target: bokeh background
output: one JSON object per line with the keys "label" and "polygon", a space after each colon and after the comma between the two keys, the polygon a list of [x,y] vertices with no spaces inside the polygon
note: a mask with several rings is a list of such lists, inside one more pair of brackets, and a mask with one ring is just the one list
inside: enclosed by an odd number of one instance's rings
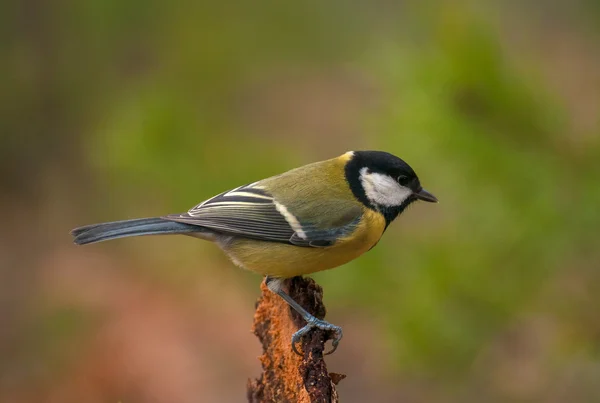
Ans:
{"label": "bokeh background", "polygon": [[376,248],[350,265],[313,276],[324,288],[329,320],[344,327],[345,337],[337,353],[328,359],[329,370],[349,375],[338,387],[343,402],[600,402],[600,3],[594,0],[550,1],[254,1],[220,2],[112,0],[63,1],[11,0],[0,3],[0,402],[244,402],[246,379],[259,374],[259,344],[250,331],[260,277],[234,268],[213,245],[184,237],[144,237],[84,247],[72,246],[69,229],[88,223],[185,211],[199,201],[221,191],[352,149],[382,149],[404,157],[416,170],[427,188],[440,198],[439,205],[418,204],[396,221]]}

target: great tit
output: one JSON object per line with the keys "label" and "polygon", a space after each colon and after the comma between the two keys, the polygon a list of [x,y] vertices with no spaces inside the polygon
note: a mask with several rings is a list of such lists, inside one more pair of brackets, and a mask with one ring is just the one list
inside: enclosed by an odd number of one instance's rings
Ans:
{"label": "great tit", "polygon": [[280,296],[303,317],[307,324],[292,336],[292,348],[297,354],[296,343],[314,327],[335,333],[332,352],[336,349],[342,337],[342,329],[310,314],[289,296],[282,288],[283,279],[333,268],[355,259],[375,246],[390,223],[414,201],[438,202],[436,197],[423,189],[415,172],[405,161],[391,154],[380,151],[352,151],[335,158],[303,166],[284,173],[227,191],[202,202],[185,213],[168,215],[161,217],[136,219],[83,226],[72,230],[75,244],[81,245],[130,236],[165,234],[183,234],[214,242],[225,252],[236,265],[263,275],[269,289]]}

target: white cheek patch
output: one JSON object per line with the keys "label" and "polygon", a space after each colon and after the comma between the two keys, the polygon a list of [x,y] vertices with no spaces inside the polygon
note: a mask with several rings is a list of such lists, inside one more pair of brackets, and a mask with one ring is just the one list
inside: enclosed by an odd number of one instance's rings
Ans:
{"label": "white cheek patch", "polygon": [[367,167],[360,169],[360,180],[365,192],[367,198],[374,204],[389,207],[401,205],[408,197],[412,195],[412,190],[399,184],[396,180],[388,175],[377,173],[369,173]]}

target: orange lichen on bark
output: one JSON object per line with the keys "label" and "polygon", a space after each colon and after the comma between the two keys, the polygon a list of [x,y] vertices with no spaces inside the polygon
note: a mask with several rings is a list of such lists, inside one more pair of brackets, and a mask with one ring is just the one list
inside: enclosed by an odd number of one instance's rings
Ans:
{"label": "orange lichen on bark", "polygon": [[[323,359],[325,344],[329,337],[328,332],[315,329],[304,338],[301,344],[302,357],[296,354],[291,350],[291,336],[306,322],[279,297],[269,290],[264,283],[261,285],[262,295],[258,301],[254,319],[253,332],[260,339],[264,353],[260,356],[263,372],[259,378],[248,382],[248,400],[252,403],[275,402],[323,403],[338,402],[335,384],[346,376],[336,374],[329,374]],[[308,311],[322,319],[325,314],[325,309],[322,303],[322,289],[312,279],[296,277],[285,282],[287,292]]]}

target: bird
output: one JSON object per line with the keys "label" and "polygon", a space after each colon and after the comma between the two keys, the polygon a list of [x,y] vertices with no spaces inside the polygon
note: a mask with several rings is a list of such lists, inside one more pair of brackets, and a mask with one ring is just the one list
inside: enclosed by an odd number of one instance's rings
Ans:
{"label": "bird", "polygon": [[146,235],[182,234],[213,242],[220,247],[235,265],[262,275],[269,290],[277,294],[303,317],[307,324],[292,335],[291,348],[295,353],[300,354],[296,346],[307,333],[316,328],[333,333],[331,354],[336,350],[343,335],[342,328],[312,315],[286,293],[282,282],[288,278],[305,275],[337,267],[357,258],[375,246],[391,223],[415,201],[438,202],[437,198],[423,188],[416,173],[404,160],[388,152],[367,150],[347,152],[337,157],[299,167],[286,172],[223,192],[198,204],[186,212],[158,217],[133,219],[82,226],[71,231],[74,243],[80,245],[126,237]]}

